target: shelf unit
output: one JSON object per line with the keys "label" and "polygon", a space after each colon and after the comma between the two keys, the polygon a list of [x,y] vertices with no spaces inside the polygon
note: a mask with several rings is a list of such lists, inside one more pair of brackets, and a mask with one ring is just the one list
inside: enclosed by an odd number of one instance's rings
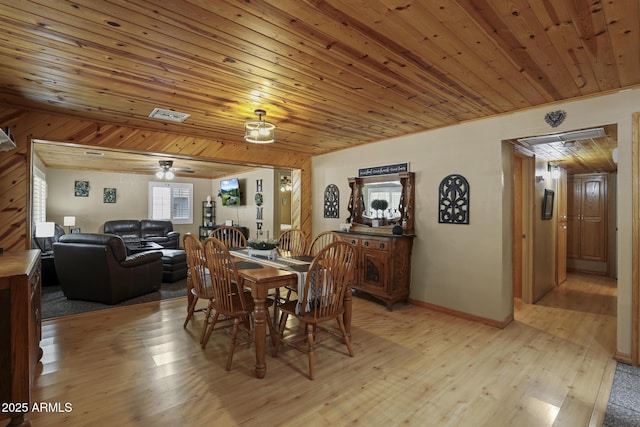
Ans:
{"label": "shelf unit", "polygon": [[215,201],[207,202],[209,201],[202,201],[202,224],[199,228],[199,237],[201,241],[208,237],[211,232],[214,228],[215,222]]}

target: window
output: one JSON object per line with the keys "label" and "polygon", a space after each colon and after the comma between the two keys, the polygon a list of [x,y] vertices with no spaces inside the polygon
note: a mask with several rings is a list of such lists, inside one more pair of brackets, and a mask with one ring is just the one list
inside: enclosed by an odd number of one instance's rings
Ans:
{"label": "window", "polygon": [[193,184],[158,182],[149,182],[149,218],[154,219],[159,219],[170,220],[175,224],[193,224]]}
{"label": "window", "polygon": [[46,222],[46,206],[47,188],[46,177],[42,171],[34,167],[33,188],[32,195],[33,193],[33,201],[32,219],[34,224],[42,222]]}

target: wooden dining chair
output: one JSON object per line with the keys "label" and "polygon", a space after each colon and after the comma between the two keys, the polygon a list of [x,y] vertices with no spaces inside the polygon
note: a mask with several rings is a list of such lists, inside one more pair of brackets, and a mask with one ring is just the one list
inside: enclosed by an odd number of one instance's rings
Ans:
{"label": "wooden dining chair", "polygon": [[288,251],[291,256],[305,255],[307,247],[308,241],[306,233],[302,230],[298,229],[289,229],[282,233],[278,239],[278,249],[282,251]]}
{"label": "wooden dining chair", "polygon": [[308,251],[308,255],[312,256],[316,256],[324,247],[333,242],[340,241],[342,240],[340,234],[332,231],[327,231],[319,233],[314,239]]}
{"label": "wooden dining chair", "polygon": [[202,344],[205,332],[212,316],[214,295],[210,277],[206,263],[204,248],[200,240],[192,234],[188,233],[183,236],[183,244],[186,254],[189,277],[192,285],[191,292],[193,298],[188,308],[188,312],[183,327],[185,328],[192,318],[199,299],[204,299],[209,301],[205,313],[205,319],[200,338],[200,343]]}
{"label": "wooden dining chair", "polygon": [[[314,379],[315,346],[332,335],[341,338],[346,345],[350,356],[354,356],[352,345],[349,337],[346,332],[343,316],[345,311],[344,304],[344,296],[353,273],[355,261],[355,248],[349,242],[339,241],[328,245],[315,256],[309,270],[306,275],[303,295],[299,295],[298,300],[291,300],[280,306],[283,315],[280,320],[279,331],[272,355],[276,356],[282,343],[308,354],[309,374],[310,379]],[[285,323],[290,315],[296,317],[304,326],[304,335],[296,336],[284,340]],[[334,319],[338,322],[338,330],[331,328],[321,328],[317,325]],[[320,332],[324,332],[322,338]]]}
{"label": "wooden dining chair", "polygon": [[247,245],[247,241],[245,236],[240,229],[232,226],[220,226],[212,231],[209,237],[213,237],[221,241],[228,249],[237,248],[245,248]]}
{"label": "wooden dining chair", "polygon": [[[283,232],[278,239],[278,249],[282,255],[282,253],[287,253],[291,256],[295,256],[306,255],[306,253],[308,242],[307,234],[301,229],[290,229]],[[286,289],[287,293],[285,297],[280,297],[280,289],[278,288],[274,289],[276,303],[274,306],[274,318],[277,323],[278,317],[278,305],[287,301],[290,299],[291,293],[297,291],[295,289],[288,287]]]}
{"label": "wooden dining chair", "polygon": [[[244,290],[236,265],[226,245],[220,240],[210,236],[204,243],[204,247],[207,266],[210,272],[214,297],[213,304],[215,311],[213,318],[208,327],[201,346],[204,349],[221,315],[234,320],[230,347],[227,358],[226,371],[230,370],[239,330],[242,325],[252,339],[253,333],[250,327],[251,323],[250,319],[254,309],[254,303],[250,293]],[[267,308],[266,313],[266,321],[273,340],[275,336],[270,316]]]}

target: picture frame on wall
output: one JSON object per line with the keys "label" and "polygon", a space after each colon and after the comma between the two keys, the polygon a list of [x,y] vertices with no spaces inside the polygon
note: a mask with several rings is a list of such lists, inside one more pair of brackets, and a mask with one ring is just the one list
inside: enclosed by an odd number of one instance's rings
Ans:
{"label": "picture frame on wall", "polygon": [[545,189],[543,198],[542,207],[542,220],[548,220],[552,219],[553,215],[554,192],[553,190]]}
{"label": "picture frame on wall", "polygon": [[103,195],[103,203],[116,203],[116,198],[117,192],[116,188],[104,188]]}
{"label": "picture frame on wall", "polygon": [[89,191],[90,187],[89,185],[89,181],[75,181],[74,184],[74,193],[75,197],[88,197],[89,195]]}

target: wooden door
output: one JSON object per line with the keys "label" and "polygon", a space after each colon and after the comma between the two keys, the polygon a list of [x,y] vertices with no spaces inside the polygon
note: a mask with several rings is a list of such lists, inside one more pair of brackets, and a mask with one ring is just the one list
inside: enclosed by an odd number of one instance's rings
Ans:
{"label": "wooden door", "polygon": [[572,258],[580,258],[580,219],[581,211],[582,189],[582,179],[571,176],[567,181],[567,257]]}
{"label": "wooden door", "polygon": [[567,276],[567,231],[568,227],[566,222],[558,222],[557,241],[557,248],[556,271],[556,282],[558,285],[562,283],[566,280]]}
{"label": "wooden door", "polygon": [[561,173],[560,177],[557,181],[556,196],[555,195],[557,206],[557,222],[566,222],[568,214],[567,211],[567,173],[565,169],[560,168]]}
{"label": "wooden door", "polygon": [[580,252],[581,258],[589,260],[600,261],[606,261],[607,236],[606,229],[606,214],[607,204],[606,177],[602,175],[585,176],[582,180],[582,209],[580,225],[581,227]]}
{"label": "wooden door", "polygon": [[567,274],[567,215],[567,175],[566,171],[560,167],[561,175],[557,182],[556,195],[558,212],[557,210],[557,230],[556,234],[557,238],[556,247],[556,286],[562,283],[566,280]]}
{"label": "wooden door", "polygon": [[512,282],[514,298],[522,298],[522,284],[523,264],[522,260],[523,248],[522,236],[523,236],[523,224],[522,214],[523,210],[522,177],[522,158],[518,156],[514,156],[514,190],[513,223],[513,275]]}
{"label": "wooden door", "polygon": [[387,269],[388,265],[387,258],[387,252],[373,249],[368,249],[362,246],[362,276],[361,281],[363,288],[374,291],[377,290],[384,293],[388,293],[387,285],[389,281],[387,279]]}
{"label": "wooden door", "polygon": [[605,274],[609,271],[608,260],[608,224],[607,211],[608,207],[607,178],[606,174],[583,174],[573,176],[569,180],[567,235],[567,267],[571,270],[590,272]]}

